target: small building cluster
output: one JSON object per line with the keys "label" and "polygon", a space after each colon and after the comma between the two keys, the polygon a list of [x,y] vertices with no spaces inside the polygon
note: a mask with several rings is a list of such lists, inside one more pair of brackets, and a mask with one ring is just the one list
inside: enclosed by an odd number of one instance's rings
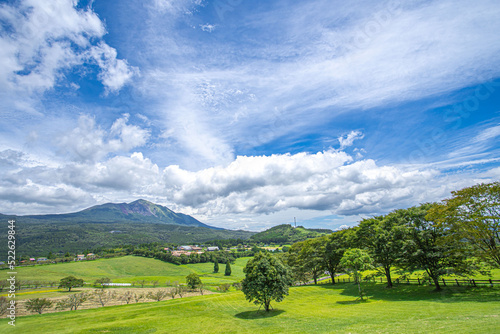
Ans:
{"label": "small building cluster", "polygon": [[[184,245],[178,247],[177,250],[173,250],[169,248],[164,248],[165,251],[169,251],[171,252],[173,256],[179,257],[182,255],[190,256],[192,254],[202,254],[205,252],[202,247],[190,245]],[[218,251],[220,247],[214,246],[216,247],[208,247],[207,246],[206,251]]]}

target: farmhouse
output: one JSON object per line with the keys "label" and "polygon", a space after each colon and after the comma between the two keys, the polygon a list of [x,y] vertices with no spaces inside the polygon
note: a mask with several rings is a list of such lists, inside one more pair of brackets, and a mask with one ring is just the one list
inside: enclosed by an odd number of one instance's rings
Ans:
{"label": "farmhouse", "polygon": [[172,256],[180,257],[180,256],[184,254],[184,255],[188,256],[193,252],[183,250],[180,250],[176,251],[172,251]]}

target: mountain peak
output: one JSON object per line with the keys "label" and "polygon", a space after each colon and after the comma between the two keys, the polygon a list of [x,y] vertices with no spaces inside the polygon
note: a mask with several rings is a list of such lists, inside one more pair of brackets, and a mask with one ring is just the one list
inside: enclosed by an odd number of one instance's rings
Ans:
{"label": "mountain peak", "polygon": [[139,199],[129,203],[108,203],[94,206],[76,213],[68,214],[74,217],[79,217],[86,221],[109,222],[116,222],[123,221],[147,223],[155,223],[194,226],[199,226],[208,227],[214,229],[215,227],[209,226],[188,215],[174,212],[168,208],[148,201],[143,199]]}

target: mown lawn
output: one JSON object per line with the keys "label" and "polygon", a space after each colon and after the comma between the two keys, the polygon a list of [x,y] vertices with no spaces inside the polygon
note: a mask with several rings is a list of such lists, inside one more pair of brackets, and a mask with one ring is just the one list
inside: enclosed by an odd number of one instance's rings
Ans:
{"label": "mown lawn", "polygon": [[370,299],[366,302],[356,302],[357,287],[351,284],[292,287],[289,295],[282,303],[273,303],[274,311],[269,313],[257,312],[258,307],[247,302],[241,292],[193,297],[141,304],[118,306],[87,310],[28,316],[17,318],[16,327],[9,326],[6,319],[0,320],[0,333],[7,333],[279,333],[498,333],[500,326],[500,288],[479,288],[452,287],[438,293],[427,287],[406,285],[391,289],[385,289],[383,284],[370,283],[363,285]]}

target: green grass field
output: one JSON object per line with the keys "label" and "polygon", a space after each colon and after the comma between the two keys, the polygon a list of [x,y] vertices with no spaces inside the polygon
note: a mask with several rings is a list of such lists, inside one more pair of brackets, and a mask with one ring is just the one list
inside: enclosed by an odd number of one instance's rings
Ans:
{"label": "green grass field", "polygon": [[384,285],[371,283],[364,286],[370,299],[366,302],[356,302],[357,287],[352,284],[346,284],[296,287],[290,288],[290,295],[281,303],[273,303],[274,311],[267,314],[245,300],[242,291],[139,304],[116,306],[96,309],[17,317],[16,327],[9,326],[6,319],[0,320],[0,333],[7,333],[208,333],[481,333],[498,333],[500,326],[500,288],[447,288],[441,293],[434,292],[428,287],[402,285],[393,289],[385,289]]}
{"label": "green grass field", "polygon": [[[213,263],[204,263],[181,265],[176,265],[160,261],[155,259],[132,256],[126,256],[117,258],[78,262],[34,266],[17,268],[17,273],[16,278],[19,280],[34,281],[58,281],[62,278],[70,275],[84,279],[85,282],[92,283],[97,279],[103,277],[110,277],[114,283],[131,283],[144,279],[150,282],[155,280],[159,281],[160,286],[164,286],[167,281],[174,282],[184,283],[186,276],[193,272],[197,273],[205,284],[210,284],[231,283],[240,281],[244,278],[243,269],[249,258],[240,258],[236,260],[236,263],[231,265],[232,272],[232,276],[224,276],[225,264],[219,264],[220,269],[218,274],[213,274]],[[7,279],[7,270],[0,270],[0,279]]]}

